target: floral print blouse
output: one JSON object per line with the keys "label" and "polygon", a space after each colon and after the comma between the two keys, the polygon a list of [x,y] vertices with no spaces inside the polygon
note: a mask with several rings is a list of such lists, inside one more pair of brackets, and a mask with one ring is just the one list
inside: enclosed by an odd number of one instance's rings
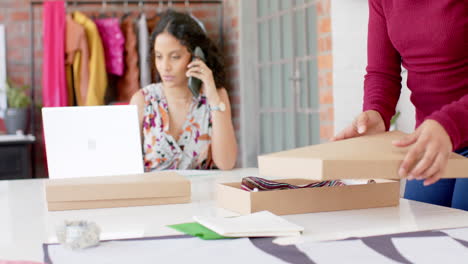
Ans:
{"label": "floral print blouse", "polygon": [[173,169],[210,169],[214,167],[211,156],[211,144],[212,124],[211,115],[206,97],[201,93],[197,98],[193,97],[189,112],[183,125],[183,129],[177,141],[168,133],[169,129],[169,113],[168,104],[163,92],[163,88],[161,83],[147,85],[142,90],[145,100],[145,104],[143,122],[143,152],[145,171]]}

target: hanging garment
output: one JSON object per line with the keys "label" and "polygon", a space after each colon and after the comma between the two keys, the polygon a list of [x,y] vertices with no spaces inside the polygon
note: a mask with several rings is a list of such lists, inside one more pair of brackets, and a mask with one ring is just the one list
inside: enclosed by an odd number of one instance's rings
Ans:
{"label": "hanging garment", "polygon": [[104,52],[101,38],[94,22],[79,11],[73,12],[73,17],[75,21],[83,26],[85,30],[88,42],[89,52],[90,50],[89,67],[89,76],[88,89],[86,99],[86,105],[90,106],[95,105],[100,105],[104,104],[104,98],[107,87],[107,75],[105,67],[105,63]]}
{"label": "hanging garment", "polygon": [[153,16],[155,17],[147,18],[147,26],[149,34],[150,38],[152,34],[152,33],[156,27],[159,22],[161,17],[158,15]]}
{"label": "hanging garment", "polygon": [[66,15],[66,61],[67,83],[69,98],[69,105],[73,105],[72,101],[76,101],[76,105],[80,106],[84,106],[86,102],[86,97],[88,89],[89,77],[89,55],[88,42],[84,27],[74,21],[71,15]]}
{"label": "hanging garment", "polygon": [[43,40],[44,53],[43,58],[42,88],[43,107],[67,106],[68,102],[68,97],[65,79],[65,61],[64,57],[65,51],[64,47],[65,39],[65,6],[63,1],[49,1],[44,2],[43,19],[43,31],[44,35]]}
{"label": "hanging garment", "polygon": [[106,66],[107,72],[119,76],[123,76],[124,67],[124,63],[123,56],[125,39],[120,27],[118,18],[103,18],[95,20],[96,25],[101,37],[103,44],[105,54]]}
{"label": "hanging garment", "polygon": [[149,61],[149,39],[147,26],[146,21],[146,17],[143,12],[137,20],[138,36],[138,42],[140,73],[140,87],[145,87],[151,83],[151,73]]}
{"label": "hanging garment", "polygon": [[211,156],[211,146],[212,124],[211,115],[205,95],[201,93],[198,98],[192,97],[192,103],[190,109],[183,126],[182,132],[177,141],[173,136],[169,134],[169,112],[167,100],[163,92],[163,87],[161,83],[157,83],[144,87],[142,91],[145,101],[143,124],[142,128],[144,137],[143,143],[144,157],[144,165],[146,171],[171,169],[212,169],[214,166]]}
{"label": "hanging garment", "polygon": [[125,60],[124,67],[124,73],[122,77],[118,80],[117,87],[117,97],[118,101],[125,102],[129,102],[134,93],[138,91],[140,87],[139,84],[139,69],[138,60],[137,41],[137,37],[134,29],[133,22],[133,18],[129,16],[124,18],[121,24],[121,29],[124,35],[125,39],[124,60]]}
{"label": "hanging garment", "polygon": [[[161,17],[158,15],[153,16],[155,17],[147,18],[147,25],[150,38],[151,39],[152,32],[153,32],[159,22]],[[154,61],[150,61],[151,79],[151,83],[155,83],[157,82],[156,77],[157,74],[156,69],[155,67],[152,67],[152,63],[154,63]],[[149,47],[150,51],[155,47]]]}
{"label": "hanging garment", "polygon": [[[6,53],[5,31],[5,27],[4,25],[0,25],[0,119],[4,119],[4,110],[6,110],[7,106],[6,85],[7,78],[6,77],[6,56],[5,51]],[[0,131],[5,131],[1,129],[1,127],[0,126]]]}

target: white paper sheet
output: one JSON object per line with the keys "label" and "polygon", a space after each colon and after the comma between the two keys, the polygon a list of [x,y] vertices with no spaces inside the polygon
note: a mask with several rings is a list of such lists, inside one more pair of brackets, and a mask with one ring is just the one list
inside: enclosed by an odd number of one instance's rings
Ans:
{"label": "white paper sheet", "polygon": [[249,263],[284,263],[279,259],[264,252],[253,245],[248,238],[228,240],[202,240],[198,238],[181,238],[177,239],[164,239],[128,241],[115,241],[103,243],[97,247],[78,251],[74,251],[67,249],[60,245],[55,245],[49,246],[49,255],[53,264],[60,264],[64,263],[69,264],[96,263],[103,264],[107,263],[117,264],[140,263],[138,264],[171,263],[212,263],[235,264],[248,262]]}
{"label": "white paper sheet", "polygon": [[4,25],[0,24],[0,118],[4,118],[4,110],[5,110],[7,106],[6,87],[6,54],[5,29]]}
{"label": "white paper sheet", "polygon": [[427,237],[405,238],[392,238],[393,243],[401,255],[413,263],[432,263],[436,264],[445,263],[449,263],[453,264],[460,263],[468,264],[468,249],[456,241],[449,237]]}
{"label": "white paper sheet", "polygon": [[262,211],[256,213],[235,217],[227,218],[217,217],[197,216],[193,217],[195,221],[221,235],[231,237],[253,237],[258,236],[262,237],[269,236],[298,236],[305,228],[290,222],[283,218],[266,211]]}
{"label": "white paper sheet", "polygon": [[349,240],[350,241],[317,242],[309,242],[296,245],[298,249],[302,251],[312,260],[317,263],[359,263],[365,264],[367,263],[372,264],[376,263],[383,264],[392,264],[396,262],[376,252],[367,246],[360,240]]}

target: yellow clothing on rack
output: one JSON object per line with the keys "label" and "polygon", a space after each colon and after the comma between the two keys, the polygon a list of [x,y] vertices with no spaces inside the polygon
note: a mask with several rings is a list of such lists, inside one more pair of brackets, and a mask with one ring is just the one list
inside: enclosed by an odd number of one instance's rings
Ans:
{"label": "yellow clothing on rack", "polygon": [[[66,66],[66,74],[68,93],[68,105],[72,105],[85,106],[89,80],[89,54],[88,43],[85,30],[83,26],[74,21],[71,15],[66,15],[66,61],[65,59]],[[75,98],[77,102],[73,102]]]}
{"label": "yellow clothing on rack", "polygon": [[107,87],[107,75],[105,67],[105,62],[104,51],[101,38],[94,22],[79,11],[74,11],[73,16],[74,20],[85,28],[85,30],[87,37],[90,54],[89,61],[89,82],[86,100],[86,105],[100,105],[104,104],[104,98]]}
{"label": "yellow clothing on rack", "polygon": [[[72,80],[74,80],[71,68],[74,65],[69,65],[65,64],[66,82],[68,99],[67,97],[67,105],[70,106],[74,106],[75,102],[74,101],[74,97],[75,93],[73,89],[74,89],[74,84]],[[76,103],[77,105],[79,104],[77,103]]]}

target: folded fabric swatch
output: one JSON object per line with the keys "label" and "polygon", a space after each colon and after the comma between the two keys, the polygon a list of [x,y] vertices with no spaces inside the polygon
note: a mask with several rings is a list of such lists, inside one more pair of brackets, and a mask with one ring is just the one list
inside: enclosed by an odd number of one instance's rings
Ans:
{"label": "folded fabric swatch", "polygon": [[224,237],[200,224],[196,222],[190,222],[192,223],[187,223],[172,225],[167,226],[176,230],[189,235],[198,237],[205,240],[225,239],[230,237]]}
{"label": "folded fabric swatch", "polygon": [[342,186],[346,184],[338,180],[331,180],[311,183],[306,185],[294,185],[286,183],[277,182],[258,177],[254,177],[245,177],[242,179],[241,186],[242,189],[248,191],[264,191],[273,190],[294,189],[320,187]]}

